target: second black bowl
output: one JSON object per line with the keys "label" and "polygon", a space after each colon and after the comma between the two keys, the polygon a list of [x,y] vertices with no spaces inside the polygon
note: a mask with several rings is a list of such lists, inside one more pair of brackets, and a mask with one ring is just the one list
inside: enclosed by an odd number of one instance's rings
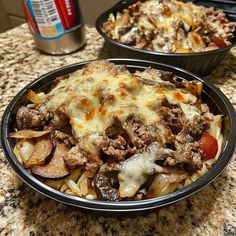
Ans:
{"label": "second black bowl", "polygon": [[[96,28],[99,33],[105,40],[105,45],[108,49],[112,57],[119,57],[132,58],[155,61],[172,65],[183,68],[201,76],[205,76],[210,74],[221,62],[224,58],[229,52],[232,47],[236,46],[236,40],[230,45],[224,48],[209,51],[205,52],[187,53],[175,53],[159,52],[142,49],[135,48],[121,43],[114,40],[105,33],[103,32],[102,27],[103,24],[108,18],[111,13],[115,15],[128,7],[128,6],[137,1],[138,0],[129,0],[131,1],[122,0],[117,4],[110,9],[103,13],[97,18],[96,23]],[[197,1],[195,0],[194,3],[206,6],[215,6],[224,9],[225,13],[227,14],[227,18],[234,22],[236,19],[236,12],[233,10],[228,10],[234,6],[236,9],[236,3],[224,3],[224,1]],[[235,36],[236,38],[236,31]]]}

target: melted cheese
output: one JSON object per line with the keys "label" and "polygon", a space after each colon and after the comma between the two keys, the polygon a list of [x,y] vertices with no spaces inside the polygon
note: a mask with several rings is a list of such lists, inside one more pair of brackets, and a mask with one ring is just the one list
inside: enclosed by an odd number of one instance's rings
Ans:
{"label": "melted cheese", "polygon": [[92,133],[98,133],[102,134],[111,123],[114,116],[117,116],[123,123],[129,114],[140,114],[145,125],[150,125],[160,120],[155,104],[160,103],[165,97],[172,103],[176,104],[181,103],[195,103],[196,97],[186,91],[179,89],[170,90],[144,84],[141,82],[127,70],[116,66],[105,61],[98,61],[92,63],[85,68],[75,72],[67,79],[61,81],[48,95],[47,101],[40,107],[41,112],[54,112],[59,108],[63,108],[70,120],[70,123],[76,137],[80,138]]}
{"label": "melted cheese", "polygon": [[120,186],[119,188],[119,192],[121,197],[133,197],[141,185],[145,183],[149,175],[151,175],[157,172],[162,172],[163,168],[155,164],[156,156],[158,147],[154,145],[149,146],[149,150],[139,154],[137,154],[126,160],[122,165],[121,170],[118,176]]}
{"label": "melted cheese", "polygon": [[204,8],[200,6],[197,6],[191,3],[185,3],[180,1],[172,0],[165,1],[153,0],[143,2],[140,10],[145,14],[150,15],[156,19],[156,25],[163,26],[169,29],[170,31],[173,27],[172,26],[172,20],[174,19],[178,19],[192,27],[195,27],[195,23],[203,18],[205,14]]}
{"label": "melted cheese", "polygon": [[[180,1],[173,0],[163,1],[153,0],[143,2],[141,8],[141,12],[147,15],[156,28],[159,29],[163,28],[164,36],[169,38],[176,42],[175,45],[176,49],[181,48],[189,49],[186,40],[182,39],[176,41],[176,32],[175,26],[176,22],[183,22],[184,27],[188,33],[190,29],[194,30],[197,27],[198,23],[203,21],[205,16],[205,11],[203,7],[194,5],[191,3],[184,3]],[[147,28],[150,28],[146,22],[141,23]],[[205,45],[199,42],[199,46],[205,48]],[[155,43],[158,43],[159,38]]]}
{"label": "melted cheese", "polygon": [[194,106],[189,105],[182,103],[181,102],[180,106],[187,119],[192,120],[194,116],[199,115],[200,115],[200,111]]}

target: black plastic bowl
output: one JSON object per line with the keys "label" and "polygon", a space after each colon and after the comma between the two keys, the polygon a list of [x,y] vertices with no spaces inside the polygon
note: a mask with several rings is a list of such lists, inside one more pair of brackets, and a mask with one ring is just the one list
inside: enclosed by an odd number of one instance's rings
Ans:
{"label": "black plastic bowl", "polygon": [[236,116],[234,108],[226,97],[222,92],[209,82],[205,81],[198,77],[182,69],[167,65],[153,62],[129,59],[110,59],[108,60],[118,65],[125,65],[131,71],[144,69],[150,67],[157,69],[170,71],[172,72],[181,79],[190,80],[199,80],[204,84],[203,89],[203,100],[208,103],[212,111],[216,114],[223,114],[223,128],[224,144],[221,155],[211,170],[199,179],[190,185],[182,189],[163,196],[151,199],[136,201],[109,202],[97,200],[89,200],[62,193],[44,184],[34,176],[29,173],[17,160],[13,152],[14,140],[9,137],[9,133],[12,132],[15,122],[15,114],[20,105],[26,101],[25,97],[29,89],[36,91],[48,89],[51,82],[56,79],[56,77],[69,74],[78,69],[80,69],[90,62],[84,62],[71,65],[58,69],[40,77],[32,82],[20,91],[14,98],[5,110],[2,120],[1,131],[1,136],[2,148],[9,163],[22,180],[34,189],[47,196],[58,201],[89,211],[97,212],[100,214],[110,213],[114,216],[127,213],[130,215],[131,213],[135,214],[157,208],[174,203],[195,193],[215,179],[223,170],[229,162],[235,150],[236,134]]}
{"label": "black plastic bowl", "polygon": [[[168,64],[183,68],[196,74],[203,76],[209,75],[221,62],[224,58],[229,52],[232,47],[236,46],[236,40],[230,45],[224,48],[209,51],[205,52],[187,53],[172,53],[158,52],[147,50],[134,48],[134,47],[123,44],[114,40],[102,31],[102,26],[112,12],[115,16],[117,12],[120,12],[126,8],[137,0],[124,1],[123,0],[99,16],[96,21],[96,28],[100,35],[104,38],[106,47],[108,48],[109,52],[112,57],[117,57],[134,58],[159,62]],[[219,1],[215,0],[213,1],[193,1],[194,3],[199,4],[206,6],[215,6],[223,9],[227,15],[228,19],[232,21],[236,21],[236,11],[231,8],[236,7],[236,2],[230,1]]]}

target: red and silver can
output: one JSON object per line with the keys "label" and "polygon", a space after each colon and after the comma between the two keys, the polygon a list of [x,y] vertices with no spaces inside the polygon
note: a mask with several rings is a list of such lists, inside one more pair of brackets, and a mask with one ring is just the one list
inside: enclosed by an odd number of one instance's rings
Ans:
{"label": "red and silver can", "polygon": [[56,54],[54,55],[65,54],[70,53],[82,47],[85,43],[85,36],[84,27],[81,14],[79,5],[78,0],[22,0],[25,13],[28,24],[33,36],[37,46],[40,50],[50,54]]}

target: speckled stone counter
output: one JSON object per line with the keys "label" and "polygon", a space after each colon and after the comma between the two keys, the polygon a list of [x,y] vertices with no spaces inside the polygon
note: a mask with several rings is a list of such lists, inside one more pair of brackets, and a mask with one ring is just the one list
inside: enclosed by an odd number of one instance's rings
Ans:
{"label": "speckled stone counter", "polygon": [[[137,236],[160,235],[218,235],[231,236],[236,235],[236,163],[235,158],[222,174],[211,184],[193,196],[174,205],[157,210],[151,214],[134,218],[109,218],[92,216],[83,214],[77,210],[69,207],[43,196],[30,188],[19,179],[8,164],[1,151],[0,162],[0,235],[89,235],[133,235]],[[36,49],[26,24],[0,35],[0,116],[9,102],[20,89],[38,76],[65,65],[85,60],[108,57],[108,52],[103,47],[103,41],[94,28],[87,28],[87,45],[81,50],[73,54],[64,56],[50,56],[41,53]],[[236,107],[236,48],[234,48],[218,69],[208,78],[222,90]]]}

